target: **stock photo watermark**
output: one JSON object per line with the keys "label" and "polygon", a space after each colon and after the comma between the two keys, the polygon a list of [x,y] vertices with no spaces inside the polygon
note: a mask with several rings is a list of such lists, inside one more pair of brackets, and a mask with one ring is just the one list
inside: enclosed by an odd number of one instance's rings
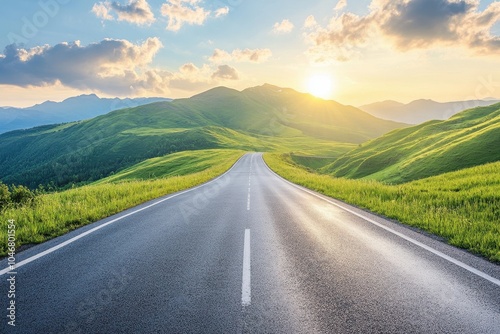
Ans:
{"label": "stock photo watermark", "polygon": [[7,227],[7,235],[8,239],[7,244],[7,259],[9,268],[9,272],[7,274],[7,283],[8,288],[7,295],[8,300],[7,315],[7,325],[15,327],[16,325],[16,274],[17,276],[16,267],[16,225],[14,219],[9,219]]}
{"label": "stock photo watermark", "polygon": [[51,18],[54,18],[59,12],[62,6],[67,4],[72,0],[40,0],[38,3],[39,10],[29,17],[25,16],[22,17],[20,27],[17,32],[10,31],[7,36],[11,44],[26,44],[39,33],[40,30],[46,27],[49,23]]}
{"label": "stock photo watermark", "polygon": [[196,216],[205,208],[210,204],[211,200],[215,197],[222,191],[223,187],[229,184],[231,180],[231,176],[228,174],[226,174],[210,185],[207,186],[203,192],[192,197],[191,201],[187,203],[183,203],[178,207],[180,211],[185,223],[188,224],[191,217]]}
{"label": "stock photo watermark", "polygon": [[84,333],[84,328],[94,323],[99,314],[105,311],[110,305],[125,289],[132,281],[132,278],[125,268],[122,268],[121,271],[115,271],[111,273],[110,278],[106,285],[100,290],[93,295],[88,297],[79,303],[76,310],[77,312],[74,316],[74,320],[68,323],[64,327],[64,333],[73,334]]}

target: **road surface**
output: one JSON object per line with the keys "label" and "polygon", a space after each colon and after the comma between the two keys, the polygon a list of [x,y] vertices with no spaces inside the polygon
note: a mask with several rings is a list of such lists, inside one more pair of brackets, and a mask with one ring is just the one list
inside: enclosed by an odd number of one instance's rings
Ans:
{"label": "road surface", "polygon": [[[395,223],[288,183],[269,170],[259,154],[247,154],[225,175],[203,186],[149,202],[19,253],[17,257],[15,327],[7,325],[7,270],[1,270],[2,333],[500,333],[500,267]],[[7,269],[7,260],[1,260],[0,269]]]}

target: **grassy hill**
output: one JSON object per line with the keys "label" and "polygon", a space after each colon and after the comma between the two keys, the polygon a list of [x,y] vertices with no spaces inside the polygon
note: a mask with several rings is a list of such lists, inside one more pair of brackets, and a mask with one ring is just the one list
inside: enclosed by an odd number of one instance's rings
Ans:
{"label": "grassy hill", "polygon": [[221,161],[229,161],[243,155],[244,151],[220,149],[191,151],[186,151],[146,160],[128,168],[118,173],[98,181],[95,184],[113,183],[126,181],[143,180],[166,178],[177,176],[182,176],[200,172],[217,165]]}
{"label": "grassy hill", "polygon": [[445,121],[433,121],[412,127],[393,131],[381,137],[371,141],[349,152],[328,166],[324,167],[321,171],[340,177],[373,179],[393,183],[401,183],[500,160],[500,103],[486,107],[480,107],[464,111]]}
{"label": "grassy hill", "polygon": [[133,108],[118,110],[90,120],[60,125],[43,126],[27,130],[14,131],[0,135],[0,179],[5,183],[25,184],[33,188],[51,182],[58,186],[64,186],[73,183],[86,183],[95,181],[148,159],[186,150],[228,148],[255,151],[297,151],[332,156],[348,150],[352,146],[333,142],[357,143],[376,137],[388,131],[405,126],[402,124],[378,119],[352,107],[344,106],[334,102],[318,99],[306,94],[265,84],[242,92],[222,87],[216,88],[188,99],[181,99],[170,102],[160,102]]}

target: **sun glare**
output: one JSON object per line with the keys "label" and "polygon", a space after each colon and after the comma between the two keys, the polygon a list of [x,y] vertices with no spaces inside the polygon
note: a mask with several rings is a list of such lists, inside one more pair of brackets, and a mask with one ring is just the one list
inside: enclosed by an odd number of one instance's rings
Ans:
{"label": "sun glare", "polygon": [[317,74],[319,75],[314,75],[309,78],[308,87],[308,92],[317,97],[326,99],[331,98],[333,91],[333,84],[332,79],[330,76],[323,74]]}

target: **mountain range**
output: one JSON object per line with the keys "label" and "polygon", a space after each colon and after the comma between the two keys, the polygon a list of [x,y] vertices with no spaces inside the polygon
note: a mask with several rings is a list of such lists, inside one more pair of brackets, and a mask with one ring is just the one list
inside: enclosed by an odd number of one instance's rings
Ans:
{"label": "mountain range", "polygon": [[26,129],[37,126],[51,124],[71,122],[87,119],[102,115],[114,110],[139,106],[139,105],[162,101],[170,101],[170,99],[162,98],[128,98],[124,99],[116,98],[99,98],[96,94],[91,94],[68,98],[61,102],[46,101],[46,102],[25,108],[4,107],[0,108],[0,133],[4,133],[10,131],[20,129]]}
{"label": "mountain range", "polygon": [[136,107],[117,110],[88,120],[58,125],[48,125],[25,130],[13,131],[0,135],[0,179],[5,183],[23,184],[33,187],[51,182],[58,186],[64,186],[73,183],[91,182],[110,175],[147,159],[181,151],[220,148],[231,148],[249,151],[299,151],[315,154],[338,155],[352,149],[355,145],[380,136],[394,129],[406,127],[406,124],[378,119],[354,107],[316,98],[310,95],[270,85],[265,85],[239,91],[223,87],[215,88],[190,98],[149,104]]}
{"label": "mountain range", "polygon": [[365,105],[358,107],[362,110],[378,118],[411,124],[420,124],[432,120],[445,120],[458,113],[464,110],[481,106],[488,106],[500,102],[500,100],[491,99],[483,100],[471,100],[441,103],[431,100],[421,99],[405,104],[390,100]]}
{"label": "mountain range", "polygon": [[[61,124],[39,126],[31,129],[11,131],[0,135],[0,181],[9,184],[23,184],[33,188],[41,184],[51,184],[58,187],[93,182],[113,175],[151,158],[161,157],[176,152],[210,149],[238,149],[248,151],[294,152],[296,159],[302,159],[315,170],[339,177],[373,179],[390,183],[401,183],[500,160],[500,103],[485,107],[477,107],[460,112],[446,120],[429,121],[415,126],[381,119],[354,107],[321,99],[290,89],[266,84],[239,91],[220,86],[189,98],[145,104],[117,110],[89,119]],[[70,99],[75,104],[83,99],[92,101],[103,100],[91,95]],[[35,106],[40,110],[47,110],[54,107],[54,102]],[[142,103],[150,100],[135,99],[132,103]]]}

